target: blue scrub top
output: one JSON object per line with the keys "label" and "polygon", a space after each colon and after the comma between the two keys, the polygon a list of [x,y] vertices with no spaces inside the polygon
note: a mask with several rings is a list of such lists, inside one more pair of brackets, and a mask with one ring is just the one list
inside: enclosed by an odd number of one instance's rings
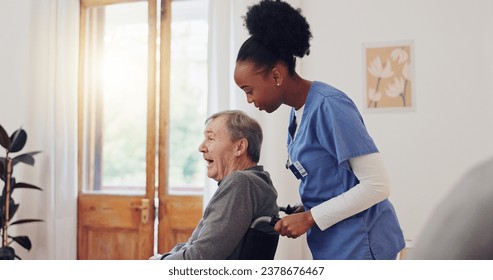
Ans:
{"label": "blue scrub top", "polygon": [[[288,132],[288,150],[291,162],[299,162],[308,174],[301,178],[299,190],[302,201],[307,210],[345,192],[359,183],[358,179],[351,171],[348,160],[355,157],[378,152],[377,148],[367,131],[362,118],[354,103],[346,94],[331,86],[314,80],[308,93],[302,117],[294,140]],[[314,259],[390,259],[395,258],[397,254],[405,245],[404,238],[393,207],[389,200],[385,200],[364,211],[346,219],[322,231],[316,226],[312,227],[307,234],[307,240]],[[294,110],[290,116],[290,123],[294,116]]]}

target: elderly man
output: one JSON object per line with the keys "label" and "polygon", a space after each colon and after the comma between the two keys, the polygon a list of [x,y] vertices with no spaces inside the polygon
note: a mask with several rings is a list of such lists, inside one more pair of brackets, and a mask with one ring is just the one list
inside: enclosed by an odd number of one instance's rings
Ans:
{"label": "elderly man", "polygon": [[[178,245],[169,253],[152,257],[150,259],[192,259],[196,260],[205,259],[239,259],[242,249],[244,237],[252,222],[257,218],[263,216],[271,216],[278,212],[277,200],[277,193],[273,185],[268,172],[264,171],[262,166],[258,165],[262,141],[262,130],[258,123],[241,111],[232,110],[220,112],[213,115],[206,120],[206,127],[204,131],[204,139],[199,148],[207,165],[207,176],[218,182],[218,188],[206,208],[202,218],[189,239],[186,243]],[[276,234],[272,227],[265,222],[259,229],[264,232]]]}

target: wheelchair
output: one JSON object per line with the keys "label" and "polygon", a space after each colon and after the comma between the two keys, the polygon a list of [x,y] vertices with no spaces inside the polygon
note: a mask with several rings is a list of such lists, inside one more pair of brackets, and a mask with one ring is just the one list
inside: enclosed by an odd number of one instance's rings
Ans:
{"label": "wheelchair", "polygon": [[[239,256],[239,260],[273,260],[277,249],[279,238],[279,233],[269,233],[258,230],[257,227],[263,223],[267,223],[271,226],[274,227],[276,223],[280,220],[279,213],[276,213],[271,216],[263,216],[254,220],[245,235],[243,240],[242,249]],[[286,207],[280,207],[279,211],[289,215],[295,212],[295,208],[289,205]]]}

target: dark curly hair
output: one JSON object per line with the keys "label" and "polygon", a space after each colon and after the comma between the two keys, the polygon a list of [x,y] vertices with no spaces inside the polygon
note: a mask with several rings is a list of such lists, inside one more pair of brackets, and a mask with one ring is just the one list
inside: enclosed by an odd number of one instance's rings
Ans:
{"label": "dark curly hair", "polygon": [[261,0],[258,4],[248,7],[248,11],[244,17],[244,24],[248,30],[251,37],[245,41],[238,52],[237,61],[251,61],[266,69],[272,68],[277,62],[282,61],[287,65],[290,74],[295,73],[296,57],[302,58],[305,55],[309,55],[310,41],[312,37],[309,24],[301,13],[301,9],[295,9],[287,3],[277,0]]}

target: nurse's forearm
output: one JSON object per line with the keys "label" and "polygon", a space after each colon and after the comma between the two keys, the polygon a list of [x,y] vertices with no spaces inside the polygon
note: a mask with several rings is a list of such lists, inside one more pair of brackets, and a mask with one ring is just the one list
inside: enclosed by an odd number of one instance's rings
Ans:
{"label": "nurse's forearm", "polygon": [[390,194],[390,185],[387,172],[379,153],[374,153],[348,160],[353,171],[360,183],[344,193],[312,208],[311,213],[315,222],[321,230],[324,230],[340,221],[352,216],[365,210],[387,198]]}

